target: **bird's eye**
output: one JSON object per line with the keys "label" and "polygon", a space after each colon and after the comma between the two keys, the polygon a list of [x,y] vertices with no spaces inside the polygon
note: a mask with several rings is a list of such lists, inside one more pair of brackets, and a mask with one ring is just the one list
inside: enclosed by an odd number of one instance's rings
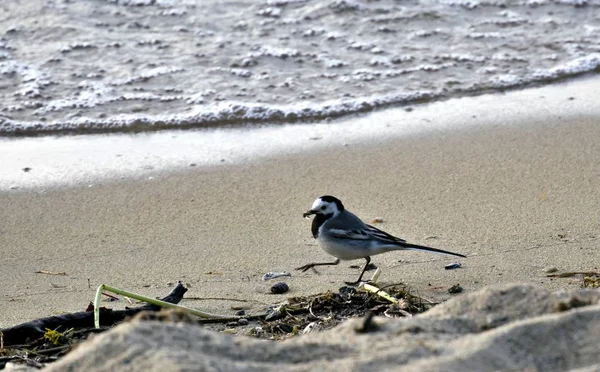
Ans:
{"label": "bird's eye", "polygon": [[319,209],[324,210],[326,209],[326,206],[320,206],[322,207]]}

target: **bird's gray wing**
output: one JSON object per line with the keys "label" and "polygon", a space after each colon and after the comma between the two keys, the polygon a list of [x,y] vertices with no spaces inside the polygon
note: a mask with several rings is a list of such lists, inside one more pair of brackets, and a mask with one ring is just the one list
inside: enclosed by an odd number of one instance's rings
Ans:
{"label": "bird's gray wing", "polygon": [[393,244],[404,243],[407,241],[389,234],[373,226],[366,224],[355,215],[352,213],[346,210],[338,216],[327,221],[325,224],[327,231],[326,233],[337,238],[343,239],[360,240],[376,240],[384,244]]}
{"label": "bird's gray wing", "polygon": [[329,235],[339,239],[360,240],[367,240],[370,238],[368,232],[361,230],[331,229],[330,228],[327,232]]}
{"label": "bird's gray wing", "polygon": [[367,233],[373,238],[384,243],[404,243],[407,241],[406,240],[396,237],[371,225],[365,224],[366,230]]}
{"label": "bird's gray wing", "polygon": [[325,222],[324,226],[325,230],[324,233],[336,238],[342,239],[359,240],[365,240],[370,239],[370,235],[365,224],[356,216],[348,211],[344,211],[340,215]]}

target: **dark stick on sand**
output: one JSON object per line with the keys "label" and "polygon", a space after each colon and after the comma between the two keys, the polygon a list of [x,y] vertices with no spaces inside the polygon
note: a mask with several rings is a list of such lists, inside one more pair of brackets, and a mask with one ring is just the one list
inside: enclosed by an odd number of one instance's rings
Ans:
{"label": "dark stick on sand", "polygon": [[[70,328],[94,328],[94,316],[93,307],[90,303],[90,307],[85,311],[66,314],[37,319],[8,328],[0,330],[0,334],[3,334],[4,347],[15,345],[25,344],[43,336],[47,329],[55,329],[60,326],[63,331]],[[161,307],[154,305],[148,304],[134,308],[127,308],[123,310],[114,310],[102,307],[100,309],[101,326],[108,327],[117,323],[142,311],[158,311]],[[168,295],[162,298],[163,301],[175,304],[179,303],[182,299],[187,290],[180,281]]]}

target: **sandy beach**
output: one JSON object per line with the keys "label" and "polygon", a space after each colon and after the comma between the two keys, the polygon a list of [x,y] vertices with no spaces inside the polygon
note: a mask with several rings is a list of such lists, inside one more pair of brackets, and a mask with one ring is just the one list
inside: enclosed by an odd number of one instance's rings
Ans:
{"label": "sandy beach", "polygon": [[[295,267],[311,262],[332,260],[312,240],[309,221],[301,217],[318,195],[329,194],[339,197],[349,209],[364,219],[382,218],[380,228],[413,242],[467,254],[459,270],[443,270],[454,258],[415,252],[397,252],[373,257],[373,262],[383,270],[382,282],[404,282],[423,296],[440,300],[449,298],[446,288],[459,282],[468,293],[493,283],[530,282],[552,289],[579,287],[577,279],[546,279],[545,268],[555,267],[560,271],[598,270],[600,220],[600,102],[596,99],[600,80],[594,79],[486,96],[461,98],[419,107],[409,114],[402,109],[387,110],[388,119],[395,110],[403,120],[428,117],[432,121],[467,123],[410,135],[391,134],[367,136],[346,146],[324,136],[323,144],[308,151],[299,149],[250,161],[219,165],[204,165],[177,171],[162,170],[150,179],[130,179],[75,186],[0,191],[0,265],[0,328],[35,318],[85,309],[99,283],[104,283],[153,296],[166,295],[170,284],[179,280],[191,286],[187,296],[207,298],[224,297],[250,301],[194,300],[183,304],[217,313],[232,314],[231,305],[241,305],[257,311],[285,297],[267,294],[270,283],[260,279],[265,272],[285,270],[291,272],[289,297],[339,289],[344,280],[355,279],[358,269],[348,267],[363,261],[355,261],[304,273],[293,272]],[[40,155],[34,169],[44,162],[51,163],[51,156]],[[63,275],[38,274],[38,270],[67,273]],[[369,116],[345,120],[369,120]]]}

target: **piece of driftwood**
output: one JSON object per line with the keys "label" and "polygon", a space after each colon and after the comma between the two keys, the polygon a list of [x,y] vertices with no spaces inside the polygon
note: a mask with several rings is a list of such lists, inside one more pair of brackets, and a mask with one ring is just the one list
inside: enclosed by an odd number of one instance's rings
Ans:
{"label": "piece of driftwood", "polygon": [[[56,329],[60,327],[64,330],[71,328],[94,328],[94,314],[92,305],[85,311],[65,314],[38,319],[8,328],[0,330],[1,334],[3,335],[4,347],[15,345],[26,344],[33,340],[43,337],[46,329]],[[113,325],[144,310],[155,311],[161,310],[158,306],[148,304],[139,307],[131,308],[127,308],[123,310],[114,310],[102,307],[100,308],[101,316],[101,326],[108,327]],[[175,304],[179,303],[182,299],[187,290],[180,281],[168,295],[161,299],[163,301]]]}

